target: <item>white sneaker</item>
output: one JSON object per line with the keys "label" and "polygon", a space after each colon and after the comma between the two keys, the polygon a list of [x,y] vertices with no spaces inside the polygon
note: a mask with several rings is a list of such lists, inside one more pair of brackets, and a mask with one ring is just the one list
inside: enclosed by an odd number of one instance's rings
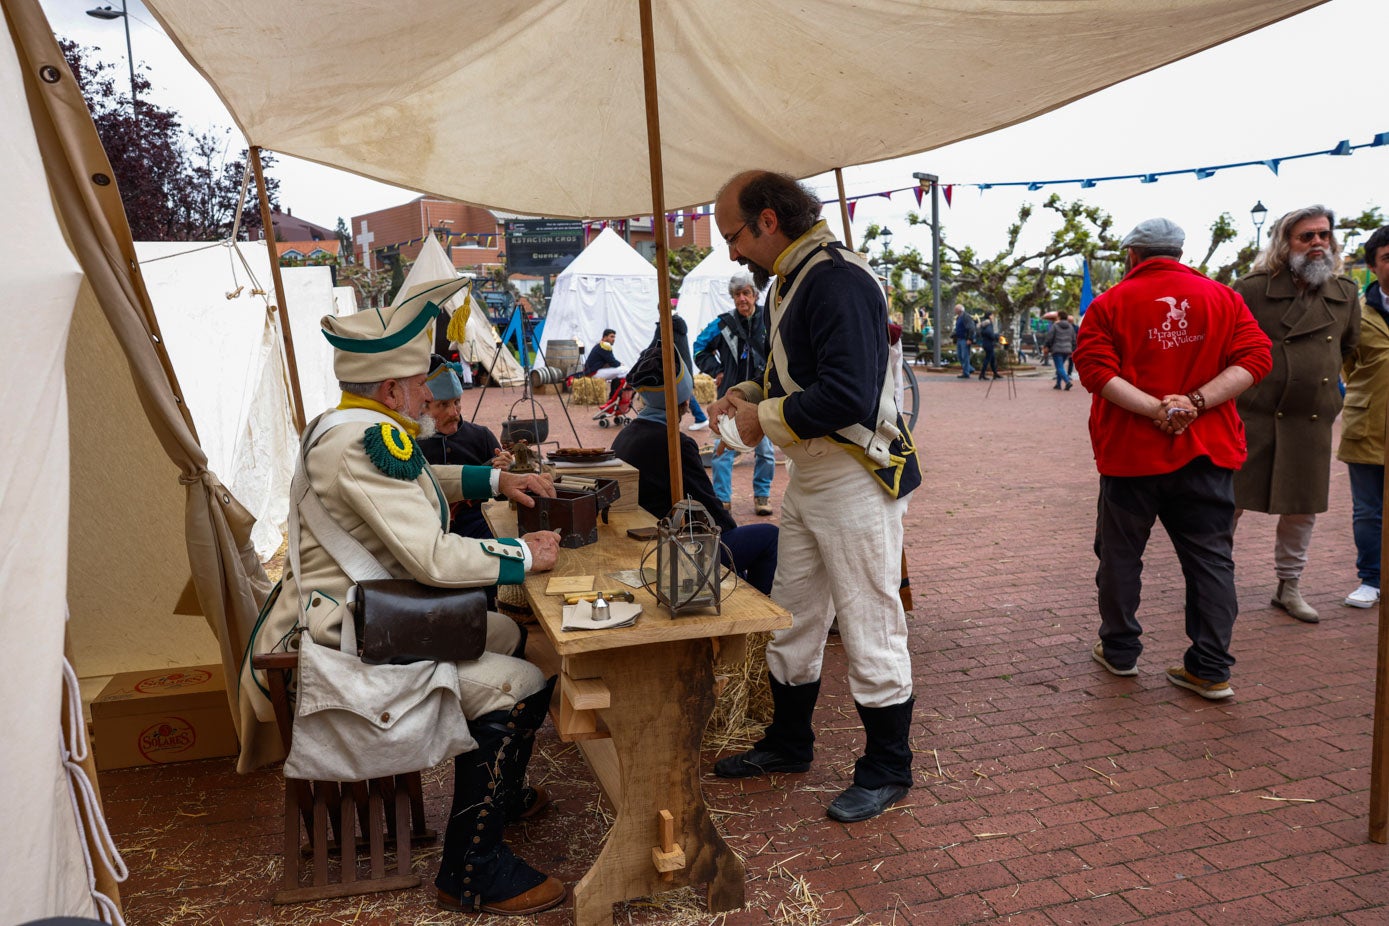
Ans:
{"label": "white sneaker", "polygon": [[1380,589],[1364,584],[1362,584],[1343,600],[1344,605],[1351,607],[1366,609],[1374,607],[1378,604],[1380,597]]}
{"label": "white sneaker", "polygon": [[709,426],[708,418],[703,421],[694,422],[687,426],[686,431],[698,431],[707,430]]}

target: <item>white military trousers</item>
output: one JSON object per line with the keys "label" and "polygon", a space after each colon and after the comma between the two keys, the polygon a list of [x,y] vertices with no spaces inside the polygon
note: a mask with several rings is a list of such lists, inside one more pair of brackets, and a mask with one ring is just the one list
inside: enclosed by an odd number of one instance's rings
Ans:
{"label": "white military trousers", "polygon": [[892,499],[858,462],[827,439],[816,438],[783,449],[791,461],[789,483],[782,505],[777,570],[771,597],[793,614],[793,627],[775,632],[765,654],[772,676],[791,686],[819,680],[828,631],[835,617],[848,660],[850,692],[857,703],[866,707],[885,707],[903,702],[912,695],[912,677],[905,616],[899,594],[906,499]]}
{"label": "white military trousers", "polygon": [[541,690],[546,680],[541,670],[524,659],[511,656],[520,642],[521,632],[514,620],[493,612],[488,612],[487,636],[484,653],[476,660],[457,663],[460,701],[465,715],[469,720],[497,710],[510,711],[517,702]]}

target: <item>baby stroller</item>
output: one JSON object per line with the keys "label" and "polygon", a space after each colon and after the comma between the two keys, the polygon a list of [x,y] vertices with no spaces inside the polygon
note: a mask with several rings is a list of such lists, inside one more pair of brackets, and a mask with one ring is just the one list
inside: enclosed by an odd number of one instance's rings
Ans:
{"label": "baby stroller", "polygon": [[593,417],[603,429],[614,425],[621,426],[628,422],[635,390],[629,387],[625,378],[620,378],[613,381],[608,400],[601,406]]}

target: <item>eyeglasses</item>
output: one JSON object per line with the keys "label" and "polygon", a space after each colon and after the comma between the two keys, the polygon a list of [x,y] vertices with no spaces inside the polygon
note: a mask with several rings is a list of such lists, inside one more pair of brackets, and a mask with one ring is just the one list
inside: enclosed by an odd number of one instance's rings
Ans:
{"label": "eyeglasses", "polygon": [[722,236],[726,246],[731,248],[743,231],[747,229],[749,223],[745,222],[740,227],[730,234]]}
{"label": "eyeglasses", "polygon": [[1306,244],[1316,240],[1331,241],[1333,232],[1329,229],[1302,232],[1294,236],[1300,243]]}

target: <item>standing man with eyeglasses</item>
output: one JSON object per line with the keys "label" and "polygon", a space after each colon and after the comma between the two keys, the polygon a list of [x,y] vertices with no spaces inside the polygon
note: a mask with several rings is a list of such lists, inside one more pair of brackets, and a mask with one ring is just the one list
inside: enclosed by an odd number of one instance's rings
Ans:
{"label": "standing man with eyeglasses", "polygon": [[1334,212],[1315,204],[1283,215],[1272,227],[1267,247],[1256,259],[1253,271],[1234,285],[1273,344],[1273,372],[1237,399],[1237,408],[1246,428],[1249,458],[1234,479],[1237,514],[1245,509],[1278,515],[1274,559],[1277,586],[1271,603],[1301,622],[1318,623],[1318,611],[1305,601],[1299,586],[1317,514],[1327,510],[1333,423],[1342,406],[1339,379],[1341,365],[1357,346],[1360,324],[1358,286],[1341,273],[1341,250],[1334,233]]}
{"label": "standing man with eyeglasses", "polygon": [[733,415],[742,443],[754,447],[767,435],[793,463],[783,501],[773,599],[793,614],[793,626],[774,633],[766,652],[773,703],[773,720],[753,749],[718,760],[714,773],[723,779],[808,771],[814,755],[813,711],[818,698],[826,636],[836,615],[848,666],[848,685],[865,732],[864,752],[854,764],[853,784],[832,801],[826,813],[840,823],[872,819],[905,796],[912,784],[910,732],[914,700],[907,624],[899,594],[903,523],[910,493],[922,482],[916,451],[895,402],[887,336],[887,304],[876,276],[863,257],[836,240],[820,217],[821,200],[788,175],[752,170],[732,177],[717,197],[714,220],[732,258],[748,268],[758,289],[770,284],[769,355],[762,379],[735,383],[707,410],[712,419]]}

